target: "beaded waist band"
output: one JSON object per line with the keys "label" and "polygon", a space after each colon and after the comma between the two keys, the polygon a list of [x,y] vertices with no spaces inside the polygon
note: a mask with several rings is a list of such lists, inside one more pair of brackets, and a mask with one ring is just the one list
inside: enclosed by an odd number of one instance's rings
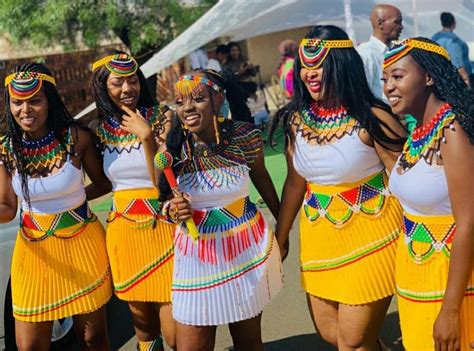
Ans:
{"label": "beaded waist band", "polygon": [[351,219],[355,213],[363,213],[367,215],[376,215],[380,213],[386,201],[386,197],[390,195],[387,185],[387,176],[383,171],[352,184],[330,185],[326,186],[317,184],[307,183],[307,189],[303,203],[304,212],[309,221],[314,222],[320,217],[324,217],[336,226],[342,226]]}
{"label": "beaded waist band", "polygon": [[448,259],[450,255],[450,247],[456,231],[456,227],[453,215],[439,216],[417,216],[406,213],[404,213],[403,223],[404,239],[409,251],[410,255],[416,263],[422,263],[429,259],[434,253],[443,253]]}
{"label": "beaded waist band", "polygon": [[68,239],[79,235],[86,227],[88,223],[97,220],[96,216],[91,211],[86,201],[82,205],[74,209],[64,212],[56,214],[41,214],[29,212],[21,212],[20,230],[24,238],[30,241],[40,241],[45,239],[50,236],[54,236],[63,239]]}
{"label": "beaded waist band", "polygon": [[137,228],[143,228],[151,226],[154,228],[158,219],[165,220],[165,218],[161,213],[163,203],[156,198],[140,199],[130,199],[113,197],[113,200],[111,210],[108,218],[107,223],[113,222],[116,218],[121,218],[135,224]]}

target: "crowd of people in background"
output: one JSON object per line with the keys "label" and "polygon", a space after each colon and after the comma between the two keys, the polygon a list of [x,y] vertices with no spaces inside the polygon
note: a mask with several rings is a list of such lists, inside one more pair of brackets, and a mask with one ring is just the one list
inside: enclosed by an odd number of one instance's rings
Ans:
{"label": "crowd of people in background", "polygon": [[[378,4],[369,15],[373,31],[369,41],[357,47],[342,28],[331,25],[316,25],[299,42],[284,40],[278,48],[281,56],[274,70],[289,102],[274,115],[269,132],[271,140],[277,128],[283,127],[287,173],[280,198],[265,164],[261,128],[270,123],[264,95],[253,80],[259,69],[244,56],[238,43],[232,42],[207,51],[201,48],[189,54],[190,72],[181,76],[175,85],[175,110],[155,99],[135,58],[124,52],[113,52],[92,63],[92,87],[97,108],[97,127],[92,131],[72,118],[57,91],[54,73],[41,63],[20,64],[5,80],[6,130],[0,138],[0,223],[12,221],[20,207],[21,221],[12,261],[11,281],[17,345],[20,350],[48,350],[54,320],[72,316],[79,341],[84,349],[109,350],[104,306],[113,294],[127,302],[136,334],[138,350],[164,350],[164,342],[178,351],[213,351],[217,325],[228,325],[236,350],[263,351],[261,319],[264,309],[283,287],[282,263],[288,255],[290,230],[299,211],[300,274],[314,328],[329,343],[341,350],[388,350],[378,335],[392,298],[397,295],[403,346],[410,351],[474,350],[474,182],[470,181],[474,168],[474,95],[471,86],[472,72],[466,43],[453,33],[456,23],[451,13],[441,14],[442,30],[431,38],[416,37],[397,42],[403,29],[402,13],[394,6]],[[112,204],[104,230],[87,202],[112,191]],[[248,195],[251,182],[276,221],[275,231]],[[92,182],[84,184],[84,171]]]}

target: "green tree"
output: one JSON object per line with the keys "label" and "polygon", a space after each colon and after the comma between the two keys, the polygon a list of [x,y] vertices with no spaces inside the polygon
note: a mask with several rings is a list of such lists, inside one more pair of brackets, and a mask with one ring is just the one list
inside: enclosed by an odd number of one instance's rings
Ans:
{"label": "green tree", "polygon": [[0,33],[6,33],[14,45],[34,45],[40,47],[47,47],[59,44],[69,48],[75,48],[81,41],[91,48],[97,47],[101,39],[109,39],[114,36],[119,37],[135,57],[145,59],[168,43],[206,12],[218,0],[208,0],[194,1],[193,5],[187,5],[178,0],[17,0],[0,0]]}

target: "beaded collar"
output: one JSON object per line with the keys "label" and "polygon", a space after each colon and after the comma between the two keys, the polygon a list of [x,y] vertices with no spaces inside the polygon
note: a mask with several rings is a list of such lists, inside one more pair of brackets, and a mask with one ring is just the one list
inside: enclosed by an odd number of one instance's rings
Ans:
{"label": "beaded collar", "polygon": [[252,162],[256,157],[262,146],[262,140],[259,131],[251,124],[229,120],[225,120],[221,125],[221,141],[218,145],[214,143],[210,145],[198,144],[191,146],[191,140],[183,144],[181,152],[182,168],[180,179],[180,185],[191,188],[201,189],[228,186],[237,181],[246,175],[248,170],[248,164]]}
{"label": "beaded collar", "polygon": [[322,145],[331,143],[340,139],[346,135],[351,135],[354,130],[358,129],[358,125],[357,121],[349,115],[343,106],[327,109],[313,101],[308,107],[303,109],[300,114],[295,114],[289,124],[296,126],[296,133],[301,135],[307,142]]}
{"label": "beaded collar", "polygon": [[[141,141],[137,136],[120,128],[120,121],[113,116],[107,116],[99,125],[96,132],[100,146],[102,150],[106,149],[111,153],[116,152],[120,154],[125,151],[125,152],[129,153],[134,149],[138,150],[141,146]],[[159,136],[164,130],[164,125],[166,122],[166,116],[163,114],[169,109],[165,106],[158,105],[150,107],[141,107],[138,109],[140,113],[150,124],[154,133]]]}
{"label": "beaded collar", "polygon": [[[64,140],[67,146],[63,145],[55,135],[54,131],[50,131],[47,135],[38,140],[28,140],[22,139],[22,149],[21,151],[25,161],[25,172],[29,177],[38,175],[42,177],[50,175],[54,169],[58,169],[62,167],[66,159],[68,154],[72,154],[73,144],[71,134],[68,129],[64,129],[61,133]],[[5,139],[2,142],[2,156],[6,156],[5,159],[10,169],[16,168],[14,159],[13,144]]]}
{"label": "beaded collar", "polygon": [[454,129],[454,125],[455,115],[450,105],[446,103],[440,109],[428,124],[414,128],[408,138],[401,155],[398,169],[399,173],[403,173],[407,171],[411,168],[422,158],[430,165],[435,161],[438,164],[442,164],[441,152],[440,151],[441,142],[446,142],[444,135],[444,132],[446,128]]}

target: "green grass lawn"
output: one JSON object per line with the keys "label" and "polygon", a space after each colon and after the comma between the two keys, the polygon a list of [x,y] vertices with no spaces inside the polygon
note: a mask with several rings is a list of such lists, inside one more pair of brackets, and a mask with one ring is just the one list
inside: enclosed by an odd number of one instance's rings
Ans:
{"label": "green grass lawn", "polygon": [[[273,182],[279,197],[281,194],[283,184],[285,180],[287,171],[285,158],[283,153],[284,147],[284,137],[282,129],[278,129],[274,139],[279,143],[273,148],[271,147],[269,142],[265,144],[265,163]],[[106,211],[110,211],[112,199],[110,197],[97,204],[92,206],[92,210],[95,212]],[[252,183],[250,191],[250,198],[255,203],[260,196]],[[267,139],[266,133],[262,136]]]}

